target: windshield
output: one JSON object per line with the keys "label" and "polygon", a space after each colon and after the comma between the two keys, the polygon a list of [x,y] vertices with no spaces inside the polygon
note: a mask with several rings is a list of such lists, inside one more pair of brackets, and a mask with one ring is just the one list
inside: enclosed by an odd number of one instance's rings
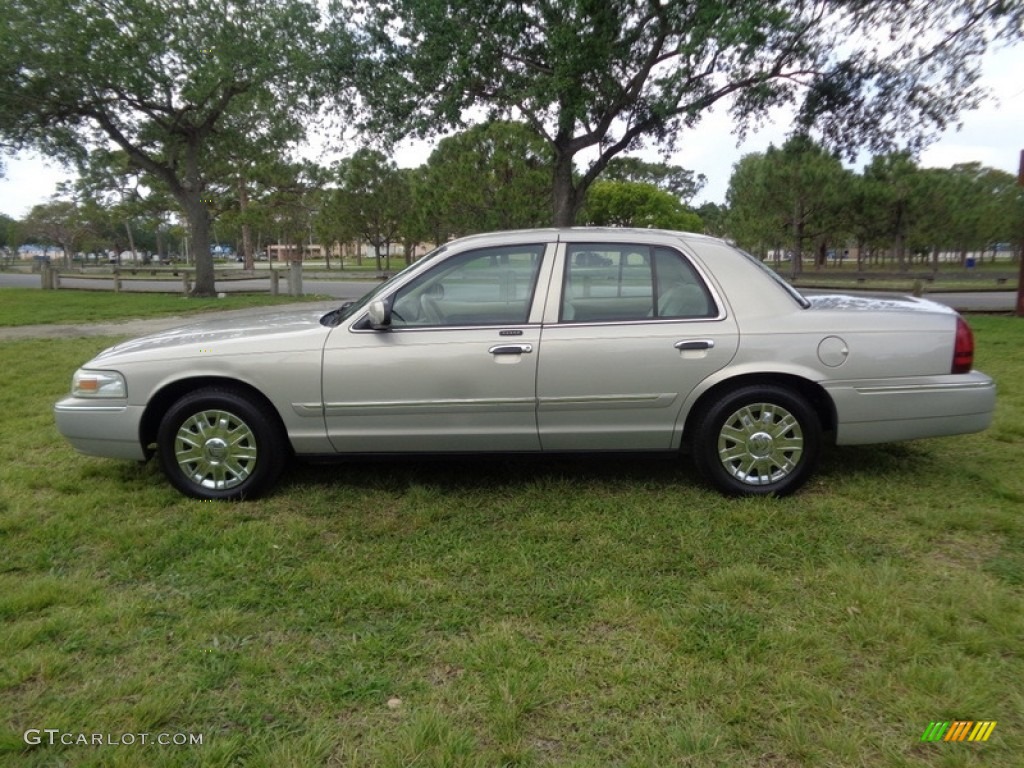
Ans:
{"label": "windshield", "polygon": [[371,290],[360,298],[354,301],[347,302],[340,307],[330,311],[320,318],[320,324],[328,326],[335,326],[358,313],[380,294],[393,282],[408,272],[441,254],[447,249],[447,245],[442,245],[431,251],[422,258],[410,264],[380,285]]}
{"label": "windshield", "polygon": [[802,307],[806,309],[811,306],[811,302],[774,270],[768,266],[761,260],[739,247],[733,246],[733,248],[744,256],[767,274],[789,294]]}

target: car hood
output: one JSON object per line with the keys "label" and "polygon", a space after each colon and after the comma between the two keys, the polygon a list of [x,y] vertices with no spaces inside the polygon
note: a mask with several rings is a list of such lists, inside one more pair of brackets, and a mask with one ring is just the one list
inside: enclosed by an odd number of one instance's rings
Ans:
{"label": "car hood", "polygon": [[101,352],[94,360],[103,361],[115,357],[142,355],[155,351],[164,351],[177,347],[189,348],[230,347],[243,351],[250,345],[253,351],[264,349],[275,339],[286,338],[294,342],[295,336],[308,336],[312,339],[321,339],[329,333],[331,329],[322,325],[319,320],[324,314],[324,310],[290,310],[220,318],[213,318],[136,338],[116,345]]}
{"label": "car hood", "polygon": [[905,311],[955,314],[954,310],[944,305],[926,299],[904,296],[894,298],[871,296],[857,296],[841,294],[805,295],[811,305],[810,309],[825,310],[839,310],[881,312],[894,311],[907,312]]}

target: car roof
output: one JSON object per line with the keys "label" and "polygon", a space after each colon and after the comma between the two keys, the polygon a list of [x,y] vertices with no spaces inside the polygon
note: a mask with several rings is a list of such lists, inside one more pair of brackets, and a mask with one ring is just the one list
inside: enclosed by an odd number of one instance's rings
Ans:
{"label": "car roof", "polygon": [[722,242],[717,238],[697,233],[658,229],[618,227],[592,227],[538,228],[501,231],[468,235],[449,242],[447,245],[468,245],[474,243],[484,245],[494,242],[524,242],[539,237],[549,241],[575,241],[593,239],[607,239],[619,242],[626,239],[663,240],[671,239],[691,243],[705,241]]}

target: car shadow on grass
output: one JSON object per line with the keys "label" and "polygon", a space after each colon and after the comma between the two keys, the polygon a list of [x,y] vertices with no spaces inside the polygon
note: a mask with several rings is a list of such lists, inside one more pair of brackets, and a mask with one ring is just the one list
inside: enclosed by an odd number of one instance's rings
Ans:
{"label": "car shadow on grass", "polygon": [[[326,487],[341,485],[369,490],[395,491],[412,486],[429,486],[442,491],[507,490],[538,484],[619,487],[640,486],[648,489],[714,491],[700,476],[688,455],[677,453],[632,453],[560,454],[550,455],[528,454],[353,457],[340,461],[309,462],[294,459],[285,471],[277,492],[312,485]],[[832,486],[838,479],[877,477],[879,482],[911,482],[922,473],[936,470],[937,459],[924,443],[895,443],[869,446],[826,447],[816,472],[809,481],[810,486]]]}
{"label": "car shadow on grass", "polygon": [[675,454],[602,453],[586,455],[541,455],[525,454],[350,457],[341,461],[309,462],[295,459],[287,468],[280,487],[285,488],[310,484],[331,485],[339,483],[371,490],[392,490],[413,485],[428,486],[455,491],[513,488],[526,484],[573,482],[588,484],[676,486],[682,483],[697,486],[701,480],[685,458]]}
{"label": "car shadow on grass", "polygon": [[[340,489],[395,493],[414,487],[428,487],[443,493],[482,491],[508,493],[530,486],[597,488],[624,490],[639,488],[656,491],[718,495],[698,474],[689,456],[683,453],[635,453],[358,456],[335,460],[312,461],[297,459],[290,461],[269,497],[281,497],[289,493],[315,489],[327,493]],[[925,441],[864,446],[826,447],[818,467],[806,486],[795,494],[827,493],[857,482],[914,484],[952,470],[945,459]],[[155,459],[144,464],[124,463],[119,465],[104,462],[88,471],[115,478],[139,491],[169,487]],[[110,475],[112,466],[119,470]]]}

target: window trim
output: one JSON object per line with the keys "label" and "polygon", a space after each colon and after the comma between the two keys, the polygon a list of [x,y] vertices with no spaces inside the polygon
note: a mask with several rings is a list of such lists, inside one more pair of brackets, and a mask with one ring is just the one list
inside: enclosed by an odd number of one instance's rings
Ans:
{"label": "window trim", "polygon": [[[448,254],[437,263],[412,276],[385,294],[380,288],[370,291],[378,298],[392,304],[397,294],[420,278],[442,267],[446,262],[464,255],[489,251],[507,251],[511,249],[539,249],[538,260],[530,295],[526,301],[526,320],[522,322],[504,323],[500,322],[481,324],[393,326],[386,329],[375,329],[368,326],[368,314],[364,311],[348,327],[350,333],[385,333],[407,332],[512,329],[540,326],[543,313],[543,305],[538,312],[537,299],[539,295],[546,295],[550,281],[556,242],[541,240],[530,240],[521,242],[482,246],[476,245]],[[539,292],[542,280],[545,284],[543,293]]]}
{"label": "window trim", "polygon": [[[717,291],[701,267],[683,249],[660,241],[647,243],[634,240],[580,240],[560,241],[557,257],[561,271],[560,286],[554,297],[553,322],[546,323],[549,327],[553,325],[580,327],[594,326],[708,322],[725,320],[727,313]],[[623,251],[628,248],[647,249],[651,266],[652,284],[652,304],[654,316],[643,318],[607,320],[563,320],[562,313],[565,302],[565,293],[571,269],[570,249],[590,246],[605,246]],[[657,268],[654,253],[659,247],[676,254],[687,264],[699,281],[714,310],[713,314],[697,317],[657,317]],[[620,275],[622,268],[622,259],[620,258]]]}

